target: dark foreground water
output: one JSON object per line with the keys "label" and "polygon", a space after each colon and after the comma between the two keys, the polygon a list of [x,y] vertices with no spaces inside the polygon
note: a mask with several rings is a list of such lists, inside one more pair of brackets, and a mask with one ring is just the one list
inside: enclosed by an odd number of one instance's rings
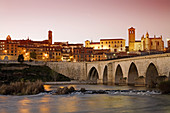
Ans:
{"label": "dark foreground water", "polygon": [[[170,113],[170,95],[163,95],[157,94],[150,92],[151,93],[134,94],[130,93],[126,94],[86,94],[76,93],[68,95],[54,95],[43,93],[37,95],[15,96],[0,96],[0,113],[84,113],[88,112],[93,113],[99,113],[97,112],[104,113],[106,112],[111,113],[164,113]],[[101,90],[133,89],[138,89],[142,90],[146,89],[143,87],[139,87],[117,86],[95,85],[71,85],[77,88],[75,89],[81,89],[79,88],[84,87],[89,90],[95,89],[96,90],[103,89]],[[56,86],[45,85],[46,90],[50,90],[55,89]]]}

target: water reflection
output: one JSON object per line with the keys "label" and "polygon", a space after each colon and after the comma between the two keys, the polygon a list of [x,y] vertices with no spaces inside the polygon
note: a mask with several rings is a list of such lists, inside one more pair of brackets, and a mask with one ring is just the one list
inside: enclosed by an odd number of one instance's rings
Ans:
{"label": "water reflection", "polygon": [[18,102],[19,104],[18,108],[19,106],[18,110],[19,108],[19,113],[30,113],[30,109],[29,105],[31,101],[27,98],[25,98],[23,99]]}
{"label": "water reflection", "polygon": [[52,90],[51,85],[44,85],[44,89],[47,91],[48,91]]}
{"label": "water reflection", "polygon": [[7,113],[5,109],[0,109],[0,113]]}
{"label": "water reflection", "polygon": [[[168,95],[136,95],[132,96],[128,95],[124,96],[124,95],[102,94],[81,94],[61,95],[39,94],[37,95],[15,96],[0,96],[0,113],[66,113],[64,112],[81,113],[89,112],[93,113],[102,112],[106,112],[111,113],[109,112],[120,113],[122,112],[127,113],[129,112],[134,113],[168,113],[170,110],[170,96]],[[83,87],[87,89],[111,89],[109,90],[116,89],[129,89],[129,87],[117,87],[101,85],[73,85],[78,89],[79,89]],[[50,86],[49,84],[46,88],[49,90],[53,89],[60,86]]]}
{"label": "water reflection", "polygon": [[40,101],[40,106],[39,107],[40,113],[50,113],[50,99],[49,95],[46,95],[43,97],[42,98]]}
{"label": "water reflection", "polygon": [[75,96],[70,96],[72,97],[64,97],[58,98],[58,101],[63,103],[59,104],[58,103],[56,107],[58,111],[56,111],[60,113],[69,112],[74,112],[78,111],[78,104],[81,104],[79,102],[79,98]]}
{"label": "water reflection", "polygon": [[40,113],[50,113],[49,105],[40,105]]}

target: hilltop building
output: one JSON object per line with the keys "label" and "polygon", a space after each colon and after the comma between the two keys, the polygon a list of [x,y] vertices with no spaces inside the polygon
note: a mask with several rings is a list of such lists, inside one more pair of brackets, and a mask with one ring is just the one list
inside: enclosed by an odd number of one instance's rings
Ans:
{"label": "hilltop building", "polygon": [[149,37],[149,33],[147,31],[145,38],[144,35],[141,37],[141,42],[140,40],[136,41],[138,40],[135,40],[135,28],[132,27],[128,29],[129,41],[129,50],[130,52],[137,51],[164,51],[164,43],[162,39],[162,36],[158,37],[157,38],[154,34],[154,37]]}
{"label": "hilltop building", "polygon": [[73,60],[72,55],[74,47],[75,48],[82,48],[83,46],[83,44],[70,44],[67,42],[54,42],[54,44],[52,44],[52,31],[48,31],[48,40],[38,41],[33,41],[28,38],[27,40],[12,40],[10,36],[8,35],[6,39],[7,40],[0,40],[0,60],[5,60],[3,59],[10,60],[17,60],[18,57],[21,53],[24,57],[24,60],[29,60],[33,58],[30,58],[30,55],[33,51],[36,55],[36,59],[32,59],[38,61],[71,61]]}
{"label": "hilltop building", "polygon": [[[2,61],[5,57],[9,60],[15,60],[17,59],[19,54],[21,53],[18,51],[22,49],[18,49],[22,47],[23,48],[31,47],[38,48],[46,46],[50,46],[52,43],[52,31],[49,31],[48,40],[38,41],[33,41],[28,38],[27,40],[12,40],[9,34],[6,39],[7,40],[0,40],[0,58]],[[28,51],[27,54],[28,56]]]}
{"label": "hilltop building", "polygon": [[91,47],[95,49],[93,50],[100,49],[110,49],[110,52],[125,52],[125,39],[100,39],[100,42],[95,42],[91,41],[91,42],[88,40],[85,41],[85,47]]}

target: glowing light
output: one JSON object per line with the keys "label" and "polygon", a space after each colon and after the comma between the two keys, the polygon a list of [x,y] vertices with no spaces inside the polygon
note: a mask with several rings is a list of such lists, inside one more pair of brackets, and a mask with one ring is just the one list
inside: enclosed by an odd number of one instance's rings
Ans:
{"label": "glowing light", "polygon": [[43,55],[46,57],[49,55],[45,54]]}
{"label": "glowing light", "polygon": [[30,54],[28,53],[24,54],[27,56]]}

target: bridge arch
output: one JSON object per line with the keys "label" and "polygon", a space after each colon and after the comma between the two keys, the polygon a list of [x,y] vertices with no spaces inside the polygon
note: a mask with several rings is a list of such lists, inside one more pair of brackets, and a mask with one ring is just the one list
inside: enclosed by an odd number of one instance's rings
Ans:
{"label": "bridge arch", "polygon": [[145,80],[146,82],[145,83],[147,87],[155,87],[157,83],[157,78],[159,75],[158,74],[157,67],[152,63],[150,63],[146,71],[146,76]]}
{"label": "bridge arch", "polygon": [[108,80],[108,67],[107,64],[104,68],[103,77],[103,84],[107,84]]}
{"label": "bridge arch", "polygon": [[88,80],[92,81],[97,83],[98,78],[99,80],[99,75],[97,69],[94,67],[92,67],[89,72],[88,76]]}
{"label": "bridge arch", "polygon": [[123,79],[123,72],[121,67],[120,64],[118,64],[116,69],[115,76],[115,84],[120,84],[120,80]]}
{"label": "bridge arch", "polygon": [[129,68],[128,75],[128,85],[135,85],[135,81],[138,77],[139,76],[137,68],[134,62],[132,62]]}

